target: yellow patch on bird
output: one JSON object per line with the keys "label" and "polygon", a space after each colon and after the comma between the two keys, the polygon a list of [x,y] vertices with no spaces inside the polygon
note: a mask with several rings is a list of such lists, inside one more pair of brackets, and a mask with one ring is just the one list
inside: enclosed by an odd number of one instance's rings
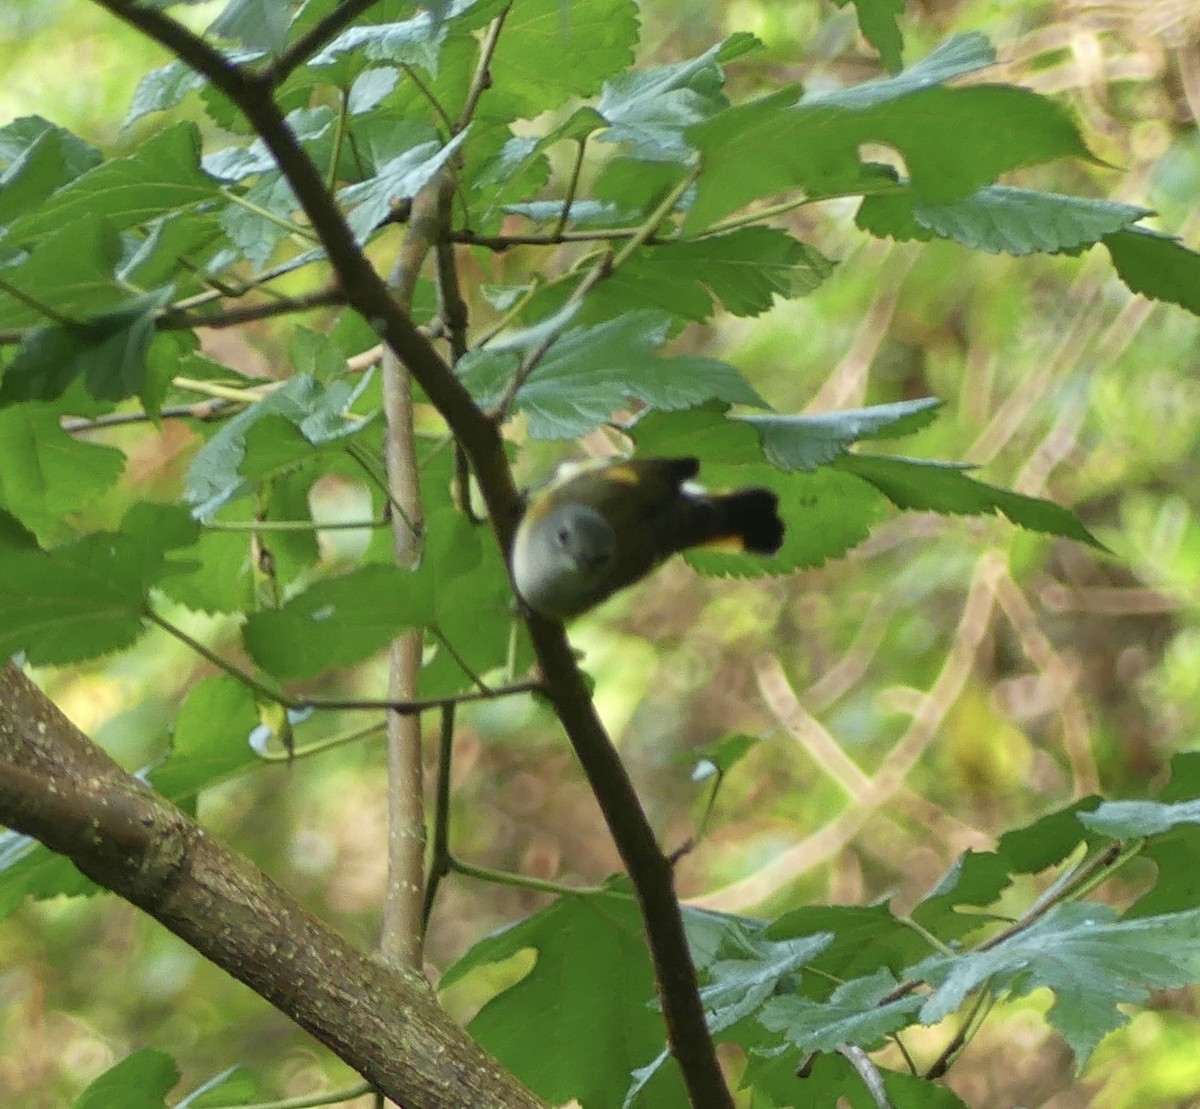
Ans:
{"label": "yellow patch on bird", "polygon": [[637,486],[641,480],[636,468],[631,465],[616,463],[607,467],[606,478],[629,486]]}
{"label": "yellow patch on bird", "polygon": [[700,549],[736,554],[742,554],[746,553],[745,543],[740,535],[734,534],[720,537],[703,544],[698,545]]}

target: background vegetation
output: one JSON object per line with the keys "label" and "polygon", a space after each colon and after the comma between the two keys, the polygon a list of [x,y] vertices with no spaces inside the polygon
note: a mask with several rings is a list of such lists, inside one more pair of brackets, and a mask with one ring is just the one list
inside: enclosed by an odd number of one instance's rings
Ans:
{"label": "background vegetation", "polygon": [[[572,626],[600,707],[663,843],[683,844],[704,818],[713,781],[692,775],[706,745],[738,733],[757,738],[723,777],[702,837],[678,865],[680,893],[698,906],[770,916],[817,903],[912,906],[966,849],[991,850],[999,834],[1086,795],[1145,797],[1162,788],[1172,756],[1192,748],[1200,711],[1200,498],[1194,476],[1200,466],[1200,325],[1181,308],[1132,296],[1103,254],[1010,256],[864,236],[841,201],[789,212],[784,223],[839,266],[812,292],[751,319],[722,314],[682,332],[671,352],[712,354],[734,364],[778,412],[823,411],[938,396],[946,409],[905,451],[980,465],[982,480],[1071,506],[1111,553],[1017,529],[1003,519],[889,512],[843,560],[771,579],[702,578],[680,560]],[[273,1008],[117,898],[22,901],[0,929],[0,1101],[30,1107],[66,1105],[105,1068],[146,1045],[171,1052],[189,1090],[236,1062],[256,1074],[266,1097],[348,1086],[356,1077]],[[905,59],[921,58],[952,32],[983,30],[998,48],[998,78],[1049,94],[1070,108],[1097,161],[1055,162],[1023,173],[1022,185],[1143,205],[1159,213],[1154,225],[1196,247],[1200,172],[1200,16],[1186,1],[929,2],[905,9]],[[200,796],[200,818],[343,932],[367,946],[379,931],[386,821],[381,744],[368,740],[238,776]],[[595,885],[620,867],[602,820],[551,715],[525,699],[463,709],[454,741],[453,822],[456,853],[479,866],[568,885]],[[1047,991],[999,1002],[947,1080],[970,1106],[1127,1107],[1200,1105],[1194,991],[1162,990],[1098,1047],[1081,1079],[1065,1042],[1046,1024]],[[168,58],[90,4],[13,3],[0,10],[0,123],[36,111],[109,151],[160,126],[153,118],[119,129],[139,77]],[[735,102],[796,79],[813,88],[859,83],[881,72],[877,55],[857,34],[853,10],[814,2],[643,3],[639,63],[653,66],[697,55],[730,33],[751,31],[765,47],[727,71]],[[128,768],[161,758],[183,694],[213,668],[177,642],[153,635],[119,656],[34,674],[58,705]],[[534,884],[453,876],[443,885],[425,957],[437,973],[484,935],[553,901]],[[177,496],[198,435],[176,421],[156,433],[113,431],[130,460],[115,492],[72,518],[78,531],[113,526],[137,498]],[[264,321],[204,335],[204,353],[253,377],[271,377],[296,357],[294,321]],[[456,981],[442,999],[463,1020],[526,970],[521,955]],[[516,285],[543,261],[519,250],[470,256],[467,284]],[[313,490],[314,507],[328,519],[362,514],[359,486],[330,479]],[[342,689],[365,696],[387,684],[380,658],[337,674]],[[233,634],[227,619],[176,612],[191,635],[218,646]],[[1151,877],[1136,866],[1099,892],[1127,905]],[[564,447],[532,444],[520,463],[527,479],[543,476]],[[945,1045],[945,1028],[913,1033],[908,1049],[928,1060]],[[1005,893],[1015,913],[1036,893],[1032,877]],[[336,313],[325,308],[303,320],[320,333]],[[194,96],[180,111],[202,120]],[[352,721],[323,721],[330,735]]]}

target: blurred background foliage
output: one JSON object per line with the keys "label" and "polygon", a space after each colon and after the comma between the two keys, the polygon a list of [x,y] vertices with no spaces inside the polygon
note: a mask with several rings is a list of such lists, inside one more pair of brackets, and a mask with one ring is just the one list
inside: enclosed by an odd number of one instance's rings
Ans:
{"label": "blurred background foliage", "polygon": [[[1071,505],[1114,555],[1018,531],[1003,521],[892,514],[845,560],[786,579],[728,582],[698,577],[680,561],[573,625],[602,709],[664,842],[676,846],[694,832],[709,786],[690,779],[697,747],[739,731],[761,738],[723,782],[705,838],[680,863],[681,892],[704,906],[770,914],[811,902],[914,901],[963,851],[1078,795],[1141,796],[1161,782],[1170,755],[1196,745],[1200,700],[1200,323],[1179,309],[1130,297],[1101,255],[1017,258],[975,255],[951,245],[873,242],[853,228],[849,201],[792,213],[793,229],[842,264],[824,287],[752,321],[723,318],[684,333],[676,345],[733,361],[778,411],[825,410],[937,394],[948,407],[906,450],[979,464],[982,479]],[[180,1061],[188,1089],[235,1062],[261,1075],[264,1095],[287,1096],[350,1083],[346,1069],[266,1004],[124,903],[107,896],[26,904],[0,928],[0,1104],[41,1109],[65,1104],[103,1068],[140,1046],[164,1047]],[[1162,229],[1200,243],[1200,6],[1189,0],[910,0],[905,9],[906,58],[920,57],[952,31],[982,29],[999,49],[999,77],[1063,98],[1102,164],[1051,165],[1022,183],[1152,206]],[[201,797],[201,819],[354,939],[373,943],[384,877],[383,747],[378,738],[244,776]],[[619,865],[594,804],[552,719],[529,702],[504,701],[462,711],[455,741],[453,829],[457,853],[473,863],[566,883],[596,883]],[[1167,992],[1101,1046],[1083,1079],[1037,1013],[1049,1003],[1040,994],[999,1010],[951,1073],[951,1083],[971,1106],[1142,1107],[1200,1105],[1200,1028],[1193,991]],[[0,7],[0,124],[35,111],[111,151],[136,80],[164,57],[87,2],[9,0]],[[880,68],[856,32],[852,11],[814,0],[645,0],[641,60],[656,64],[696,54],[732,31],[752,31],[767,46],[728,74],[733,100],[791,81],[826,87],[864,80]],[[36,676],[71,718],[130,768],[161,756],[182,694],[207,668],[184,649],[154,636],[109,662]],[[531,890],[455,877],[442,889],[427,955],[436,969],[488,932],[545,903]],[[170,423],[159,433],[113,432],[132,454],[122,495],[176,494],[193,437]],[[269,375],[283,363],[294,324],[274,321],[204,337],[213,354],[248,373]],[[547,260],[518,250],[467,265],[477,282],[513,283]],[[500,982],[473,982],[448,992],[446,1003],[465,1019]],[[380,662],[337,676],[343,690],[376,696],[385,678]],[[181,613],[191,632],[216,643],[228,629]],[[331,485],[317,490],[334,513],[355,490]],[[203,27],[214,5],[198,5],[183,17]]]}

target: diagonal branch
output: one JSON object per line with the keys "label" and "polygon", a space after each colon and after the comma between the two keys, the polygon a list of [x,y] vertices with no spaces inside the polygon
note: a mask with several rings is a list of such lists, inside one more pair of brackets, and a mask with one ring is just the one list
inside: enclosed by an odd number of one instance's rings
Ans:
{"label": "diagonal branch", "polygon": [[[502,551],[509,551],[522,506],[506,456],[499,422],[486,415],[426,338],[399,306],[360,248],[321,175],[288,126],[263,77],[239,68],[168,16],[129,0],[94,0],[98,4],[158,41],[204,75],[233,101],[269,149],[318,236],[351,307],[361,315],[397,355],[456,436],[471,465]],[[598,716],[561,624],[534,616],[527,623],[550,698],[595,793],[636,891],[647,934],[672,1052],[680,1065],[693,1107],[697,1109],[732,1109],[733,1104],[708,1030],[674,888],[672,867],[659,845],[624,768]]]}
{"label": "diagonal branch", "polygon": [[251,864],[120,767],[73,726],[16,665],[10,663],[0,670],[0,822],[41,840],[47,847],[67,856],[89,878],[132,902],[309,1031],[387,1096],[410,1109],[497,1109],[538,1109],[544,1105],[503,1070],[441,1009],[426,980],[416,971],[388,967],[347,943]]}

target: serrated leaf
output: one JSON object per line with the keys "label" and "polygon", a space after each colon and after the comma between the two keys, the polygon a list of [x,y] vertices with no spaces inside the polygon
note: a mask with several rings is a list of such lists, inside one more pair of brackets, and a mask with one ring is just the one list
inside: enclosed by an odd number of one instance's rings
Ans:
{"label": "serrated leaf", "polygon": [[[586,97],[598,93],[604,81],[625,69],[632,61],[638,34],[637,9],[632,0],[575,0],[567,5],[558,0],[524,0],[509,11],[490,68],[489,110],[513,118],[529,118],[554,109],[573,96]],[[547,65],[547,59],[568,59],[570,64]]]}
{"label": "serrated leaf", "polygon": [[121,228],[152,221],[172,212],[189,211],[219,196],[215,183],[199,168],[200,137],[194,123],[179,123],[148,139],[132,156],[107,161],[52,194],[38,207],[10,225],[10,240],[21,242],[35,239],[85,219],[104,219],[110,228]]}
{"label": "serrated leaf", "polygon": [[[475,676],[505,665],[511,645],[513,596],[506,564],[489,531],[472,525],[457,508],[449,507],[428,517],[420,587],[432,598],[433,614],[430,622],[439,649],[421,671],[419,688],[424,697],[442,696],[475,686]],[[529,650],[523,629],[519,634],[518,649],[522,656]]]}
{"label": "serrated leaf", "polygon": [[717,467],[706,462],[701,473],[702,480],[713,489],[724,491],[746,486],[772,489],[779,498],[778,510],[785,526],[784,544],[771,556],[727,552],[718,547],[689,549],[684,556],[688,563],[703,574],[742,577],[786,573],[800,567],[815,567],[841,555],[867,538],[871,527],[885,517],[886,503],[879,494],[846,475],[825,467],[810,473],[782,473],[771,466],[743,467]]}
{"label": "serrated leaf", "polygon": [[365,242],[372,232],[393,210],[396,202],[414,197],[453,156],[465,140],[469,130],[465,129],[444,145],[434,142],[422,143],[394,157],[381,168],[377,176],[342,189],[337,199],[347,208],[346,220],[359,242]]}
{"label": "serrated leaf", "polygon": [[[626,891],[606,890],[562,897],[547,908],[479,942],[448,970],[441,981],[443,988],[463,978],[470,971],[533,949],[537,960],[524,978],[486,1003],[467,1027],[474,1038],[535,1093],[556,1105],[575,1098],[582,1104],[621,1105],[632,1071],[659,1053],[664,1040],[661,1014],[652,1007],[653,978],[635,902]],[[680,1092],[677,1072],[671,1064],[655,1079],[671,1087],[656,1104],[675,1104]]]}
{"label": "serrated leaf", "polygon": [[357,663],[387,645],[401,630],[433,622],[432,597],[416,574],[391,565],[367,565],[340,578],[319,582],[276,609],[253,612],[242,629],[248,651],[258,665],[277,678],[285,681],[309,678],[329,668]]}
{"label": "serrated leaf", "polygon": [[134,297],[121,305],[98,313],[87,320],[35,329],[23,339],[0,381],[0,406],[28,400],[44,401],[57,399],[81,376],[90,395],[99,400],[116,401],[141,393],[145,383],[148,350],[154,336],[158,312],[171,301],[174,290],[168,287]]}
{"label": "serrated leaf", "polygon": [[853,443],[863,439],[901,437],[915,432],[932,422],[943,402],[934,396],[912,400],[828,413],[792,416],[770,414],[738,417],[753,428],[759,436],[766,459],[783,470],[812,470],[845,453]]}
{"label": "serrated leaf", "polygon": [[437,74],[439,47],[448,32],[444,22],[435,20],[431,12],[423,11],[406,20],[384,23],[361,23],[343,30],[313,57],[309,64],[315,67],[331,66],[345,54],[359,51],[366,60],[376,62],[388,62],[400,65],[418,65],[431,74]]}
{"label": "serrated leaf", "polygon": [[606,315],[652,306],[700,322],[712,315],[714,295],[733,315],[745,317],[761,314],[771,308],[775,297],[787,298],[803,296],[817,288],[832,272],[835,264],[813,248],[783,232],[765,227],[748,227],[717,236],[648,247],[613,273],[589,300],[601,299],[607,304]]}
{"label": "serrated leaf", "polygon": [[165,1052],[146,1048],[135,1052],[115,1064],[92,1081],[73,1103],[73,1109],[161,1109],[166,1109],[165,1096],[179,1080],[179,1072],[172,1057]]}
{"label": "serrated leaf", "polygon": [[173,569],[165,554],[193,540],[195,532],[187,513],[173,507],[142,504],[128,514],[119,533],[96,533],[48,551],[0,551],[0,609],[6,616],[0,631],[0,656],[23,650],[33,665],[54,665],[90,659],[130,645],[141,635],[148,589]]}
{"label": "serrated leaf", "polygon": [[749,1016],[758,1012],[768,998],[794,981],[802,967],[816,959],[834,940],[833,933],[820,933],[792,939],[772,940],[759,928],[748,929],[737,922],[731,922],[723,935],[716,957],[706,965],[705,983],[700,990],[710,1030],[716,1033],[723,1031]]}
{"label": "serrated leaf", "polygon": [[984,950],[958,956],[937,956],[923,961],[907,973],[936,987],[919,1012],[922,1023],[936,1023],[959,1008],[970,993],[987,982],[991,989],[1022,996],[1039,987],[1049,987],[1057,998],[1047,1017],[1068,1043],[1082,1069],[1099,1039],[1129,1019],[1116,1007],[1120,1003],[1144,1003],[1151,988],[1178,988],[1200,980],[1200,910],[1120,922],[1111,908],[1100,904],[1061,903],[1021,931]]}
{"label": "serrated leaf", "polygon": [[684,129],[702,121],[729,105],[723,93],[724,76],[719,63],[727,44],[723,42],[714,46],[698,57],[660,67],[628,71],[605,82],[595,108],[609,127],[600,138],[605,142],[628,144],[628,153],[637,158],[652,160],[683,160],[692,149],[683,136]]}
{"label": "serrated leaf", "polygon": [[1158,234],[1148,229],[1133,227],[1106,236],[1104,242],[1119,276],[1133,292],[1181,306],[1193,314],[1200,315],[1200,254],[1190,250],[1173,238]]}
{"label": "serrated leaf", "polygon": [[811,961],[811,965],[830,980],[842,981],[870,975],[884,968],[896,977],[904,967],[930,953],[930,944],[912,928],[903,924],[884,903],[866,906],[849,905],[809,906],[785,913],[768,925],[767,937],[777,940],[827,933],[835,937],[822,953]]}
{"label": "serrated leaf", "polygon": [[[354,387],[341,380],[323,386],[306,374],[296,374],[281,387],[226,421],[198,453],[189,468],[185,496],[199,518],[206,518],[244,490],[246,483],[243,470],[248,450],[247,438],[258,421],[278,416],[294,426],[308,443],[307,452],[290,436],[292,451],[287,461],[295,462],[306,453],[312,455],[321,447],[357,433],[374,415],[349,419],[345,412],[366,385],[366,379]],[[261,472],[252,462],[250,472]]]}
{"label": "serrated leaf", "polygon": [[[651,408],[671,410],[687,408],[711,399],[761,406],[761,399],[732,366],[712,359],[691,356],[663,359],[652,352],[666,340],[670,322],[657,313],[639,312],[588,327],[573,328],[562,333],[516,395],[514,408],[526,414],[530,436],[551,439],[577,437],[611,419],[614,412],[635,400]],[[483,350],[470,354],[459,363],[460,376],[481,405],[494,405],[501,399],[519,363],[515,352]]]}
{"label": "serrated leaf", "polygon": [[63,129],[56,127],[37,117],[24,117],[0,130],[0,163],[4,168],[0,176],[0,225],[8,224],[25,212],[34,209],[57,188],[90,169],[101,160],[101,153]]}
{"label": "serrated leaf", "polygon": [[1036,874],[1065,860],[1088,836],[1078,816],[1096,806],[1098,798],[1086,797],[1041,817],[1027,826],[1009,830],[1001,836],[994,853],[969,850],[957,859],[929,893],[913,908],[911,915],[918,923],[947,942],[957,939],[977,927],[983,918],[978,915],[959,913],[960,908],[983,909],[995,903],[1016,874]]}
{"label": "serrated leaf", "polygon": [[1076,540],[1102,550],[1106,549],[1068,509],[1047,500],[1031,497],[974,480],[953,465],[875,455],[847,454],[834,459],[833,465],[870,483],[900,508],[933,511],[948,514],[968,514],[998,513],[1026,529]]}
{"label": "serrated leaf", "polygon": [[718,402],[708,402],[685,410],[667,412],[650,410],[641,415],[628,429],[627,433],[641,455],[666,457],[685,456],[695,452],[697,443],[703,443],[704,464],[754,465],[763,462],[763,451],[758,435],[744,420],[732,419],[727,414],[729,405]]}
{"label": "serrated leaf", "polygon": [[1057,103],[1024,89],[1007,86],[940,87],[945,80],[991,62],[991,49],[981,35],[968,35],[949,40],[921,62],[896,76],[831,93],[800,99],[788,90],[725,111],[687,131],[705,161],[685,229],[699,229],[757,198],[799,188],[815,196],[851,194],[864,188],[859,149],[864,143],[885,143],[902,154],[917,196],[932,203],[946,204],[967,195],[1008,170],[1065,156],[1088,157],[1088,152],[1068,114]]}
{"label": "serrated leaf", "polygon": [[897,985],[896,978],[885,969],[874,974],[844,982],[823,1003],[793,994],[772,997],[766,1000],[756,1018],[767,1030],[784,1036],[788,1042],[807,1052],[831,1052],[846,1044],[854,1044],[869,1048],[876,1046],[885,1035],[909,1024],[911,1016],[922,1005],[924,998],[913,993],[885,1002]]}
{"label": "serrated leaf", "polygon": [[85,318],[128,299],[129,294],[113,274],[121,259],[120,237],[101,219],[83,218],[78,223],[60,229],[42,240],[25,256],[15,263],[0,269],[5,284],[14,287],[21,295],[13,295],[0,288],[0,328],[25,328],[45,324],[47,315],[38,306],[44,306],[57,317]]}
{"label": "serrated leaf", "polygon": [[90,503],[117,480],[124,468],[126,456],[117,449],[70,436],[60,425],[60,414],[54,406],[29,403],[0,408],[0,504],[34,531],[42,531],[59,522],[62,515],[75,511]]}
{"label": "serrated leaf", "polygon": [[1076,251],[1151,214],[1148,210],[1125,204],[994,185],[981,189],[950,205],[938,205],[923,201],[906,190],[864,199],[856,216],[856,225],[872,234],[900,239],[937,237],[952,240],[970,248],[1019,256],[1037,252]]}

